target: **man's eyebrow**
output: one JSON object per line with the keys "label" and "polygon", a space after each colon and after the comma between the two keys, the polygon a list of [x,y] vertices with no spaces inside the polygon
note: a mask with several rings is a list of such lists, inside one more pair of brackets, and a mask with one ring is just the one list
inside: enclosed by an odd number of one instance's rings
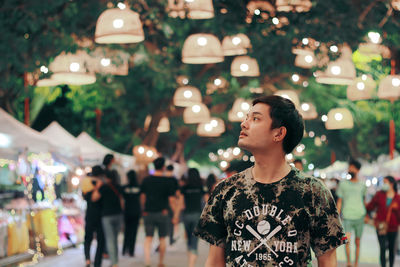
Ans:
{"label": "man's eyebrow", "polygon": [[260,112],[255,111],[253,112],[252,112],[248,115],[262,115],[260,116],[264,115]]}

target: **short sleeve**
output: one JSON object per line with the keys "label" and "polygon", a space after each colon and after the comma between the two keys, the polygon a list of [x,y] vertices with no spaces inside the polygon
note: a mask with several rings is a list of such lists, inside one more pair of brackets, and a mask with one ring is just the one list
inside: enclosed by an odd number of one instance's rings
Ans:
{"label": "short sleeve", "polygon": [[197,226],[194,232],[195,235],[213,245],[224,247],[227,234],[223,216],[223,205],[224,201],[221,192],[224,186],[222,185],[225,183],[220,183],[213,192],[204,208]]}
{"label": "short sleeve", "polygon": [[339,198],[343,198],[344,194],[343,189],[344,191],[344,182],[340,182],[338,186],[338,188],[336,193],[338,197]]}
{"label": "short sleeve", "polygon": [[312,214],[311,229],[311,246],[317,257],[332,249],[336,248],[346,243],[347,241],[337,210],[334,200],[329,190],[319,181],[315,181],[313,187],[313,205],[315,214]]}

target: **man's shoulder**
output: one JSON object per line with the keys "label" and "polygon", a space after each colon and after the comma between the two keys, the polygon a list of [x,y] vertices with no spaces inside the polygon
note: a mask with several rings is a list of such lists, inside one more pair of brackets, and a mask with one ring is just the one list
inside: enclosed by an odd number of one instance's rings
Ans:
{"label": "man's shoulder", "polygon": [[308,189],[313,191],[324,190],[328,190],[324,183],[322,179],[313,176],[297,170],[295,170],[294,179],[291,179],[295,182],[300,184],[299,187],[300,188]]}
{"label": "man's shoulder", "polygon": [[240,187],[248,177],[248,172],[252,171],[251,170],[251,167],[241,172],[235,174],[229,177],[223,179],[218,182],[214,190],[218,190],[219,191],[223,189],[225,190],[229,189],[233,187]]}

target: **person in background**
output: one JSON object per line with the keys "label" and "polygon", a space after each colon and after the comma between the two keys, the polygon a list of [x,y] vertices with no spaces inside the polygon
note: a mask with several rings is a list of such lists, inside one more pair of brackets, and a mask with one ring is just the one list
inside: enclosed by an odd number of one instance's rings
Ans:
{"label": "person in background", "polygon": [[206,184],[208,191],[209,194],[211,194],[211,193],[214,189],[217,183],[217,179],[215,175],[216,174],[210,173],[207,178],[206,180]]}
{"label": "person in background", "polygon": [[[159,252],[159,266],[161,267],[166,266],[163,264],[166,248],[165,238],[168,233],[168,204],[172,208],[175,203],[175,192],[169,177],[165,177],[164,173],[165,169],[165,159],[161,157],[153,161],[155,169],[154,174],[149,176],[144,179],[141,185],[141,196],[140,196],[143,213],[145,228],[145,241],[144,245],[145,263],[146,266],[150,266],[151,262],[151,247],[155,228],[157,228],[160,243]],[[174,212],[173,221],[175,225],[179,220],[179,215],[175,210]]]}
{"label": "person in background", "polygon": [[183,220],[185,228],[187,238],[188,256],[189,267],[193,267],[195,266],[198,254],[198,238],[195,236],[193,234],[195,227],[200,217],[202,209],[202,197],[206,203],[209,198],[204,189],[203,183],[198,170],[194,168],[190,168],[188,171],[188,182],[181,190],[183,196],[184,202],[184,207]]}
{"label": "person in background", "polygon": [[137,180],[137,176],[135,170],[130,170],[127,174],[128,184],[123,187],[123,194],[125,202],[124,216],[125,224],[125,230],[123,248],[123,256],[127,253],[132,257],[134,257],[137,232],[139,224],[139,220],[141,215],[140,198],[140,188]]}
{"label": "person in background", "polygon": [[101,219],[104,231],[106,242],[107,247],[112,265],[114,267],[118,266],[118,234],[120,230],[121,226],[122,218],[122,213],[124,206],[124,201],[122,195],[122,191],[120,187],[116,184],[117,174],[115,170],[105,170],[105,184],[98,182],[92,195],[92,202],[100,201],[102,208],[102,219]]}
{"label": "person in background", "polygon": [[303,164],[301,159],[295,159],[293,162],[295,167],[299,170],[302,171],[304,170]]}
{"label": "person in background", "polygon": [[349,241],[346,244],[346,248],[347,266],[351,266],[350,251],[351,233],[353,229],[355,233],[356,254],[354,266],[358,266],[360,251],[360,241],[363,231],[365,215],[366,215],[365,198],[367,188],[364,182],[359,180],[358,176],[361,166],[359,162],[355,160],[351,160],[349,163],[348,174],[350,176],[350,180],[345,180],[340,182],[337,192],[337,198],[338,196],[337,204],[338,214],[342,213],[343,223],[346,234]]}
{"label": "person in background", "polygon": [[397,192],[397,187],[396,180],[391,176],[385,176],[383,182],[380,192],[379,190],[372,199],[370,203],[368,203],[366,208],[368,212],[377,211],[377,214],[375,218],[375,223],[380,249],[380,262],[382,267],[386,267],[386,250],[389,249],[389,266],[394,267],[395,251],[395,245],[398,232],[398,228],[400,224],[400,196]]}
{"label": "person in background", "polygon": [[172,223],[173,215],[174,214],[173,210],[180,209],[182,207],[178,207],[181,203],[180,199],[182,198],[181,193],[179,187],[178,181],[175,176],[174,173],[174,169],[173,165],[169,165],[166,167],[166,171],[165,175],[170,178],[169,180],[172,185],[171,184],[172,189],[175,193],[174,194],[175,198],[174,203],[172,209],[170,206],[168,209],[169,220],[168,223],[169,235],[169,239],[170,245],[173,245],[176,240],[174,238],[175,226],[178,226],[178,224],[174,224]]}
{"label": "person in background", "polygon": [[104,169],[109,171],[114,170],[115,170],[116,174],[115,183],[116,184],[120,185],[121,183],[121,178],[117,170],[118,169],[117,166],[118,165],[113,154],[106,154],[104,157],[103,161],[103,165]]}
{"label": "person in background", "polygon": [[100,267],[102,260],[102,255],[104,251],[105,243],[103,228],[101,222],[101,206],[99,202],[92,201],[92,196],[94,188],[99,184],[102,183],[102,179],[104,175],[104,171],[102,167],[98,165],[92,167],[92,171],[87,175],[90,177],[92,186],[90,191],[83,193],[83,197],[87,203],[87,208],[85,218],[85,229],[84,246],[84,250],[86,262],[86,267],[91,267],[90,253],[90,249],[94,234],[96,235],[97,245],[94,263],[94,267]]}

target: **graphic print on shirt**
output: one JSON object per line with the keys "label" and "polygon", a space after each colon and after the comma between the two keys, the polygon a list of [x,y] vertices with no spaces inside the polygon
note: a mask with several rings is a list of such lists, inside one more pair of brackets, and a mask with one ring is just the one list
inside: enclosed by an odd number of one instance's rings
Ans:
{"label": "graphic print on shirt", "polygon": [[255,266],[253,262],[275,262],[278,264],[273,266],[293,266],[298,253],[297,244],[297,229],[288,230],[288,224],[292,221],[292,217],[283,209],[279,209],[276,205],[268,204],[263,204],[259,205],[255,205],[251,208],[244,210],[243,215],[244,220],[235,220],[233,231],[234,236],[230,242],[230,251],[234,253],[242,253],[233,260],[240,266],[246,266],[250,267]]}

